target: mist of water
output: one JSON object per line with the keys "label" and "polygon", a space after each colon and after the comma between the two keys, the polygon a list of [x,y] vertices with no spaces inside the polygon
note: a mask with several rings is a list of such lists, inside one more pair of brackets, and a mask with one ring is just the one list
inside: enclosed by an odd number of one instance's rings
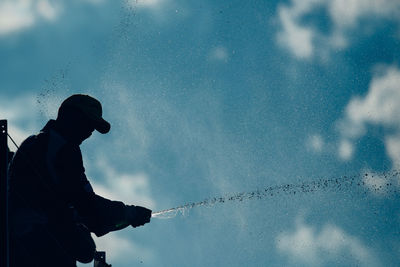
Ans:
{"label": "mist of water", "polygon": [[295,184],[286,184],[268,187],[249,192],[243,192],[228,194],[224,196],[209,198],[199,202],[188,203],[177,207],[163,210],[152,213],[152,218],[167,219],[174,218],[179,214],[184,215],[190,210],[196,207],[207,206],[213,206],[217,204],[222,204],[228,202],[254,200],[260,200],[282,195],[290,195],[294,196],[298,195],[324,191],[337,192],[345,191],[350,192],[357,188],[361,188],[365,194],[369,191],[379,194],[397,193],[397,187],[392,182],[394,178],[399,176],[400,171],[396,170],[377,175],[379,182],[375,183],[367,182],[374,178],[374,175],[366,173],[361,175],[349,176],[345,176],[337,178],[323,179]]}

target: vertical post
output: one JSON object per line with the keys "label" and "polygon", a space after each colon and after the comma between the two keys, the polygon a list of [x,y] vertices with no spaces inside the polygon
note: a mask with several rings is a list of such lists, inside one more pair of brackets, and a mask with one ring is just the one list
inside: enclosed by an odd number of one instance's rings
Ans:
{"label": "vertical post", "polygon": [[7,134],[7,120],[0,120],[0,266],[9,267],[9,248],[8,225],[8,163],[8,157]]}

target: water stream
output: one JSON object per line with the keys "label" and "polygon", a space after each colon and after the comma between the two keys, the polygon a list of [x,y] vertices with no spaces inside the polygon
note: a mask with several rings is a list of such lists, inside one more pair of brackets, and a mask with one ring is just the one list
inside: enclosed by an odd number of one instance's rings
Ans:
{"label": "water stream", "polygon": [[[378,174],[380,175],[366,173],[361,175],[349,176],[345,176],[337,178],[323,179],[295,184],[285,184],[259,189],[249,192],[245,192],[233,193],[218,197],[208,198],[202,201],[198,202],[189,203],[176,207],[155,212],[152,213],[152,218],[168,219],[176,217],[179,214],[184,215],[190,210],[196,207],[207,206],[211,206],[227,202],[238,201],[245,201],[255,199],[259,200],[281,195],[293,195],[304,194],[322,191],[328,191],[335,192],[355,190],[357,187],[362,189],[365,194],[369,191],[381,194],[388,193],[397,193],[398,188],[396,184],[397,184],[400,171],[394,170],[389,172]],[[394,178],[397,178],[397,182],[393,184]]]}

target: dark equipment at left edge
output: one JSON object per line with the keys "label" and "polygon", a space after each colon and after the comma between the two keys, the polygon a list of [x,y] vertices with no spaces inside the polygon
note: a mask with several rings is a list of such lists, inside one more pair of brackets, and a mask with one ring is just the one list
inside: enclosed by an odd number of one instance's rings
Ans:
{"label": "dark equipment at left edge", "polygon": [[0,251],[0,266],[9,267],[9,255],[8,216],[8,168],[9,158],[11,158],[11,153],[8,148],[7,141],[8,130],[7,129],[7,120],[0,120],[0,214]]}

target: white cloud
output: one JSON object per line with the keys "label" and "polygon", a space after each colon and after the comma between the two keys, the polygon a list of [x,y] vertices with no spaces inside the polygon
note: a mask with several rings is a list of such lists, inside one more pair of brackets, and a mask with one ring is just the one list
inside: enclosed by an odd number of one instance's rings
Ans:
{"label": "white cloud", "polygon": [[16,32],[32,27],[38,20],[43,19],[50,21],[54,21],[56,17],[60,14],[61,10],[61,6],[55,3],[48,0],[6,0],[1,2],[0,3],[0,36]]}
{"label": "white cloud", "polygon": [[31,11],[31,5],[30,1],[21,1],[15,0],[17,1],[6,1],[0,3],[0,35],[8,34],[9,33],[22,29],[32,26],[34,22],[34,16]]}
{"label": "white cloud", "polygon": [[389,67],[385,70],[383,75],[375,75],[370,85],[368,94],[364,98],[356,97],[351,100],[346,109],[349,120],[360,124],[361,126],[363,123],[382,124],[387,126],[394,125],[400,125],[400,70],[394,67]]}
{"label": "white cloud", "polygon": [[304,5],[299,5],[293,9],[286,6],[280,6],[278,10],[278,14],[282,25],[282,31],[278,33],[278,36],[277,36],[279,44],[288,49],[298,58],[309,58],[312,54],[314,48],[312,43],[314,35],[313,30],[307,27],[304,27],[298,24],[297,20],[300,12],[305,9]]}
{"label": "white cloud", "polygon": [[353,264],[358,264],[366,266],[377,266],[378,262],[373,254],[372,250],[365,245],[357,238],[347,233],[337,226],[330,224],[325,224],[319,232],[313,227],[304,223],[302,220],[298,220],[295,231],[293,232],[287,231],[278,235],[276,239],[276,248],[282,253],[288,256],[294,262],[311,266],[317,266],[327,264],[328,262],[335,261],[340,258],[345,258],[351,260]]}
{"label": "white cloud", "polygon": [[[400,22],[400,2],[396,0],[297,0],[292,0],[290,5],[283,4],[278,7],[278,18],[281,25],[281,30],[277,35],[277,40],[279,44],[289,50],[296,58],[303,59],[313,58],[316,54],[322,57],[329,53],[333,49],[343,49],[349,44],[348,37],[351,32],[363,30],[362,26],[359,22],[363,17],[392,19]],[[316,29],[318,25],[301,25],[301,19],[310,14],[321,7],[327,11],[329,18],[332,22],[332,31],[328,34],[324,34]]]}
{"label": "white cloud", "polygon": [[394,167],[400,166],[400,71],[397,67],[391,66],[382,67],[374,76],[370,84],[368,92],[364,97],[357,96],[352,98],[345,109],[345,117],[339,121],[338,128],[341,135],[341,139],[339,147],[339,156],[344,159],[348,160],[352,158],[353,152],[354,142],[366,133],[368,125],[375,125],[383,127],[390,130],[384,137],[384,143],[387,155],[392,161]]}
{"label": "white cloud", "polygon": [[211,50],[209,58],[213,60],[222,61],[227,61],[229,59],[229,55],[227,50],[226,48],[222,46],[217,46],[219,47],[216,47]]}
{"label": "white cloud", "polygon": [[332,1],[328,1],[328,10],[330,15],[334,22],[336,27],[343,29],[356,27],[359,19],[364,16],[380,16],[384,17],[389,16],[389,17],[394,16],[399,14],[400,5],[397,0],[336,0]]}
{"label": "white cloud", "polygon": [[98,159],[95,165],[104,174],[105,180],[103,183],[95,182],[91,182],[95,192],[100,195],[109,199],[114,200],[122,201],[127,204],[131,204],[143,206],[153,209],[155,208],[155,201],[150,197],[150,193],[148,177],[144,173],[135,174],[135,175],[117,172],[105,159]]}
{"label": "white cloud", "polygon": [[385,144],[387,155],[391,158],[393,167],[394,169],[398,169],[400,166],[400,133],[397,133],[397,135],[389,136],[385,138]]}
{"label": "white cloud", "polygon": [[55,20],[55,19],[59,12],[59,7],[50,3],[48,0],[42,0],[37,2],[37,7],[36,5],[38,15],[39,15],[44,18],[51,21]]}
{"label": "white cloud", "polygon": [[338,152],[339,156],[342,160],[347,161],[351,159],[353,155],[354,151],[354,147],[352,143],[348,140],[346,139],[342,139],[339,145]]}
{"label": "white cloud", "polygon": [[325,143],[321,135],[316,134],[311,136],[310,136],[307,141],[307,147],[313,151],[313,152],[320,153],[324,150]]}

